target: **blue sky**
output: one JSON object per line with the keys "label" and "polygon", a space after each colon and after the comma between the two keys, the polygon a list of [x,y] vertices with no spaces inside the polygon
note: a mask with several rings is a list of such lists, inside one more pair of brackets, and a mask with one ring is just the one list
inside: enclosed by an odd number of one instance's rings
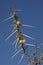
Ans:
{"label": "blue sky", "polygon": [[[40,45],[41,42],[43,45],[43,0],[0,0],[0,65],[18,65],[19,60],[22,54],[22,52],[17,55],[17,56],[12,59],[11,57],[14,53],[15,48],[14,47],[13,45],[12,47],[12,42],[16,39],[16,35],[14,35],[7,41],[5,41],[5,39],[8,35],[12,33],[13,27],[10,26],[13,22],[14,19],[11,19],[3,23],[1,21],[10,16],[11,16],[11,14],[14,10],[14,4],[16,4],[18,8],[19,8],[23,11],[19,12],[18,13],[19,18],[21,22],[21,23],[28,24],[36,27],[34,28],[28,28],[26,27],[22,28],[24,27],[21,28],[23,32],[24,33],[31,36],[36,39],[37,43],[40,47],[40,51],[42,51],[43,50],[43,46]],[[19,65],[26,65],[30,63],[28,62],[26,57],[25,56],[21,64]],[[32,40],[25,37],[27,39],[27,43],[32,43],[35,41],[32,41]],[[32,51],[36,48],[30,47],[29,48],[29,53],[33,53],[30,51]],[[42,65],[43,65],[43,63],[41,64]]]}

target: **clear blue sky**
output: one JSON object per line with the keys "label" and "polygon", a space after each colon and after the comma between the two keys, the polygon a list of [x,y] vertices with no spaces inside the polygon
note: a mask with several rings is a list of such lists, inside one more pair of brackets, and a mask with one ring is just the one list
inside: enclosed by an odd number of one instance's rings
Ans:
{"label": "clear blue sky", "polygon": [[[2,20],[10,16],[13,11],[14,11],[14,6],[13,8],[14,4],[18,5],[16,6],[22,10],[22,11],[18,13],[18,15],[20,18],[21,23],[28,24],[36,27],[34,28],[25,28],[24,26],[23,30],[23,34],[24,33],[31,36],[36,39],[38,44],[40,47],[40,51],[43,50],[43,46],[40,46],[39,43],[42,43],[43,45],[43,0],[0,0],[0,65],[18,65],[18,63],[22,53],[18,54],[13,60],[11,57],[14,53],[14,46],[12,46],[12,42],[15,40],[16,36],[17,35],[12,36],[9,40],[5,42],[5,38],[12,32],[13,28],[13,27],[10,26],[12,23],[14,19],[11,19],[3,23],[1,23]],[[19,65],[26,65],[30,63],[28,62],[26,57],[25,56],[21,64]],[[26,38],[28,43],[33,43],[33,41],[27,38]],[[29,50],[30,54],[32,50],[33,51],[35,48],[30,49],[32,48],[30,47],[29,46]],[[43,63],[41,64],[42,65],[43,65]]]}

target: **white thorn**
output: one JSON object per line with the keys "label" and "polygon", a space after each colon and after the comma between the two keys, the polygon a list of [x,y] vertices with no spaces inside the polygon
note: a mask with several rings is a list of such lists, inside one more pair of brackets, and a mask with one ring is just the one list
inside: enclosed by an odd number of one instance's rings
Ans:
{"label": "white thorn", "polygon": [[[24,44],[30,46],[35,47],[35,45],[31,44]],[[41,47],[36,47],[39,48]]]}
{"label": "white thorn", "polygon": [[35,47],[35,45],[31,44],[24,44],[27,45]]}
{"label": "white thorn", "polygon": [[17,40],[17,39],[11,44],[14,45]]}
{"label": "white thorn", "polygon": [[4,22],[14,17],[12,16],[10,17],[5,19],[1,22]]}
{"label": "white thorn", "polygon": [[25,34],[22,34],[22,35],[27,37],[33,40],[35,39]]}
{"label": "white thorn", "polygon": [[16,53],[17,49],[18,49],[22,46],[20,44],[16,50],[15,51]]}
{"label": "white thorn", "polygon": [[34,26],[22,24],[24,25],[22,26],[34,28]]}
{"label": "white thorn", "polygon": [[18,43],[19,39],[19,38],[18,38],[15,45],[15,50]]}
{"label": "white thorn", "polygon": [[5,40],[6,41],[17,31],[15,31],[9,35]]}
{"label": "white thorn", "polygon": [[15,53],[12,57],[13,58],[20,52],[23,50],[21,49]]}
{"label": "white thorn", "polygon": [[20,62],[19,60],[19,65],[21,63],[24,56],[24,53],[21,57]]}

